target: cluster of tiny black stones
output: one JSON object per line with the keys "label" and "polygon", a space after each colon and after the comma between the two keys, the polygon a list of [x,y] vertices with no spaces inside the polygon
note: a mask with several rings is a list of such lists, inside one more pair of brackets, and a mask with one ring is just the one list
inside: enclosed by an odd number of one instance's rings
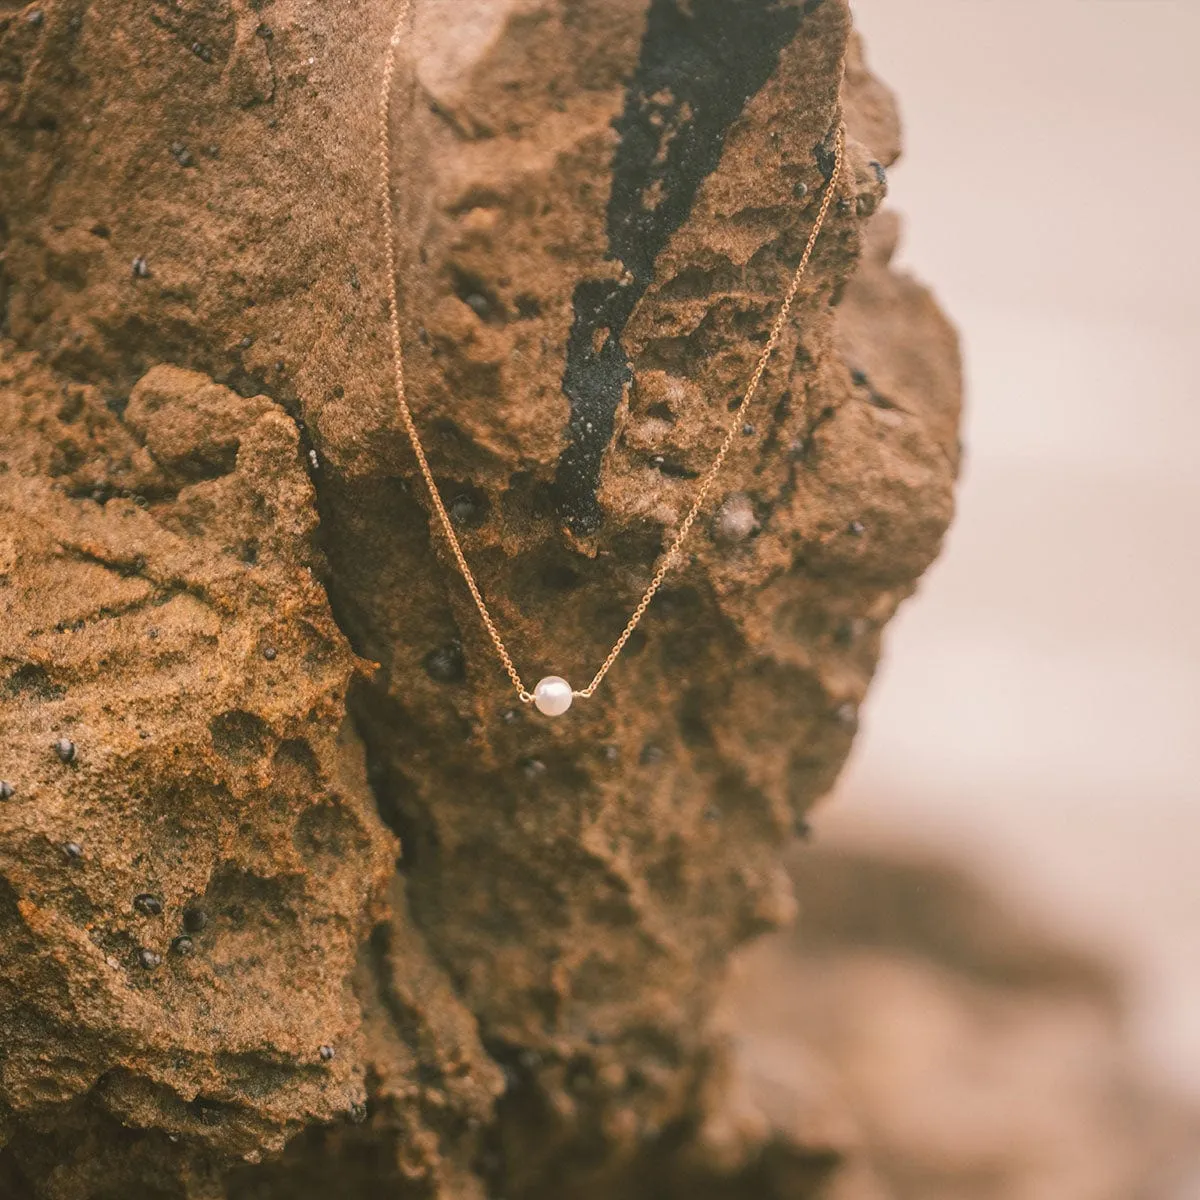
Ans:
{"label": "cluster of tiny black stones", "polygon": [[[195,953],[196,945],[192,935],[201,933],[209,924],[208,914],[203,908],[193,905],[186,908],[182,915],[182,923],[185,933],[176,936],[170,943],[170,952],[179,957],[189,957]],[[152,893],[144,892],[133,896],[132,907],[140,916],[157,917],[164,913],[163,899]],[[52,750],[64,765],[75,763],[77,755],[76,744],[64,736],[52,743]],[[146,971],[153,970],[162,964],[162,956],[148,947],[141,947],[137,953],[137,964]],[[83,847],[73,840],[61,844],[62,852],[69,861],[77,861],[83,858]],[[17,793],[15,785],[6,780],[0,780],[0,801],[9,800]],[[321,1062],[330,1063],[337,1056],[333,1045],[323,1044],[317,1049]],[[351,1106],[351,1119],[357,1123],[366,1119],[366,1107],[354,1102]],[[452,658],[457,653],[461,670],[461,647],[455,644],[441,649]],[[263,653],[269,662],[276,657],[275,647],[265,647]]]}
{"label": "cluster of tiny black stones", "polygon": [[[51,750],[65,766],[76,762],[77,752],[76,744],[68,738],[62,737],[52,743]],[[68,862],[79,862],[83,857],[83,848],[78,842],[68,841],[61,844],[60,848]],[[15,786],[5,781],[0,787],[0,799],[8,799],[15,794]]]}
{"label": "cluster of tiny black stones", "polygon": [[[202,908],[192,905],[185,909],[182,915],[182,924],[185,932],[172,939],[169,952],[178,957],[189,957],[195,953],[196,947],[192,934],[197,934],[207,927],[209,920],[207,912]],[[157,917],[163,914],[164,904],[159,896],[147,892],[140,893],[133,898],[132,907],[138,914],[149,917]],[[148,948],[141,948],[136,956],[142,969],[151,970],[161,965],[161,956]]]}

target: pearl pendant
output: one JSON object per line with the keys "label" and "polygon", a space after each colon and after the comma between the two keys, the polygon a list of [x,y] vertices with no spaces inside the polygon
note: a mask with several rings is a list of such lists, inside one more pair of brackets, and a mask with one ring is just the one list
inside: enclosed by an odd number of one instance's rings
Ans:
{"label": "pearl pendant", "polygon": [[570,684],[563,678],[556,676],[548,676],[540,680],[535,687],[533,695],[535,707],[546,716],[560,716],[571,707],[573,696]]}

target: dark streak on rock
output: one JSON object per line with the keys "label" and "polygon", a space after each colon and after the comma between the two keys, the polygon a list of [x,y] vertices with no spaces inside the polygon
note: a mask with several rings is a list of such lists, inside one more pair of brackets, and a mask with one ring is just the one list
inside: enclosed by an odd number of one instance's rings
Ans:
{"label": "dark streak on rock", "polygon": [[623,279],[585,279],[577,285],[562,388],[570,401],[569,444],[559,461],[554,494],[560,517],[578,534],[593,532],[602,521],[597,492],[603,454],[612,436],[616,409],[632,370],[620,339],[634,309],[650,285],[658,255],[689,214],[702,181],[717,167],[728,129],[776,68],[780,51],[796,35],[802,9],[776,0],[695,0],[683,7],[678,0],[652,0],[638,63],[627,90],[624,111],[614,124],[618,134],[607,220],[609,254],[627,270]]}

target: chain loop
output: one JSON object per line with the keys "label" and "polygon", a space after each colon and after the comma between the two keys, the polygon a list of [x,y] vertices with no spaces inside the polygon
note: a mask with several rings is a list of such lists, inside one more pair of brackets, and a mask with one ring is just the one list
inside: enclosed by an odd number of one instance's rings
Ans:
{"label": "chain loop", "polygon": [[[413,0],[402,0],[386,53],[379,100],[379,182],[389,286],[387,294],[396,401],[403,426],[429,494],[431,506],[503,668],[523,704],[535,699],[526,687],[502,639],[459,542],[430,467],[407,399],[396,274],[396,236],[392,209],[390,112],[397,53]],[[791,309],[829,210],[841,173],[844,155],[844,132],[840,124],[836,135],[834,165],[805,246],[740,403],[734,411],[716,455],[705,472],[693,500],[651,580],[611,650],[587,686],[572,693],[577,696],[591,697],[623,650],[673,566],[728,455],[789,318]]]}

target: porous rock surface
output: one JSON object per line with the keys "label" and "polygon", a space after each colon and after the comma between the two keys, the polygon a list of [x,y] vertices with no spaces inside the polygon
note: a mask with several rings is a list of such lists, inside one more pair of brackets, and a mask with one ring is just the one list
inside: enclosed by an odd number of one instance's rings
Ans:
{"label": "porous rock surface", "polygon": [[1,1191],[18,1197],[400,1195],[451,1197],[670,1194],[724,1070],[708,1020],[730,951],[793,912],[781,851],[845,759],[885,624],[934,555],[951,513],[960,386],[954,336],[923,288],[888,269],[897,225],[878,210],[899,141],[890,99],[864,68],[843,0],[422,0],[403,43],[394,99],[394,188],[411,401],[434,469],[478,577],[527,683],[554,672],[583,685],[622,627],[720,438],[817,211],[841,117],[848,123],[846,167],[788,330],[690,551],[597,695],[552,724],[516,701],[429,520],[390,390],[376,174],[375,96],[393,5],[235,0],[48,2],[0,10],[3,374],[0,378],[0,776],[13,786],[0,808]]}

